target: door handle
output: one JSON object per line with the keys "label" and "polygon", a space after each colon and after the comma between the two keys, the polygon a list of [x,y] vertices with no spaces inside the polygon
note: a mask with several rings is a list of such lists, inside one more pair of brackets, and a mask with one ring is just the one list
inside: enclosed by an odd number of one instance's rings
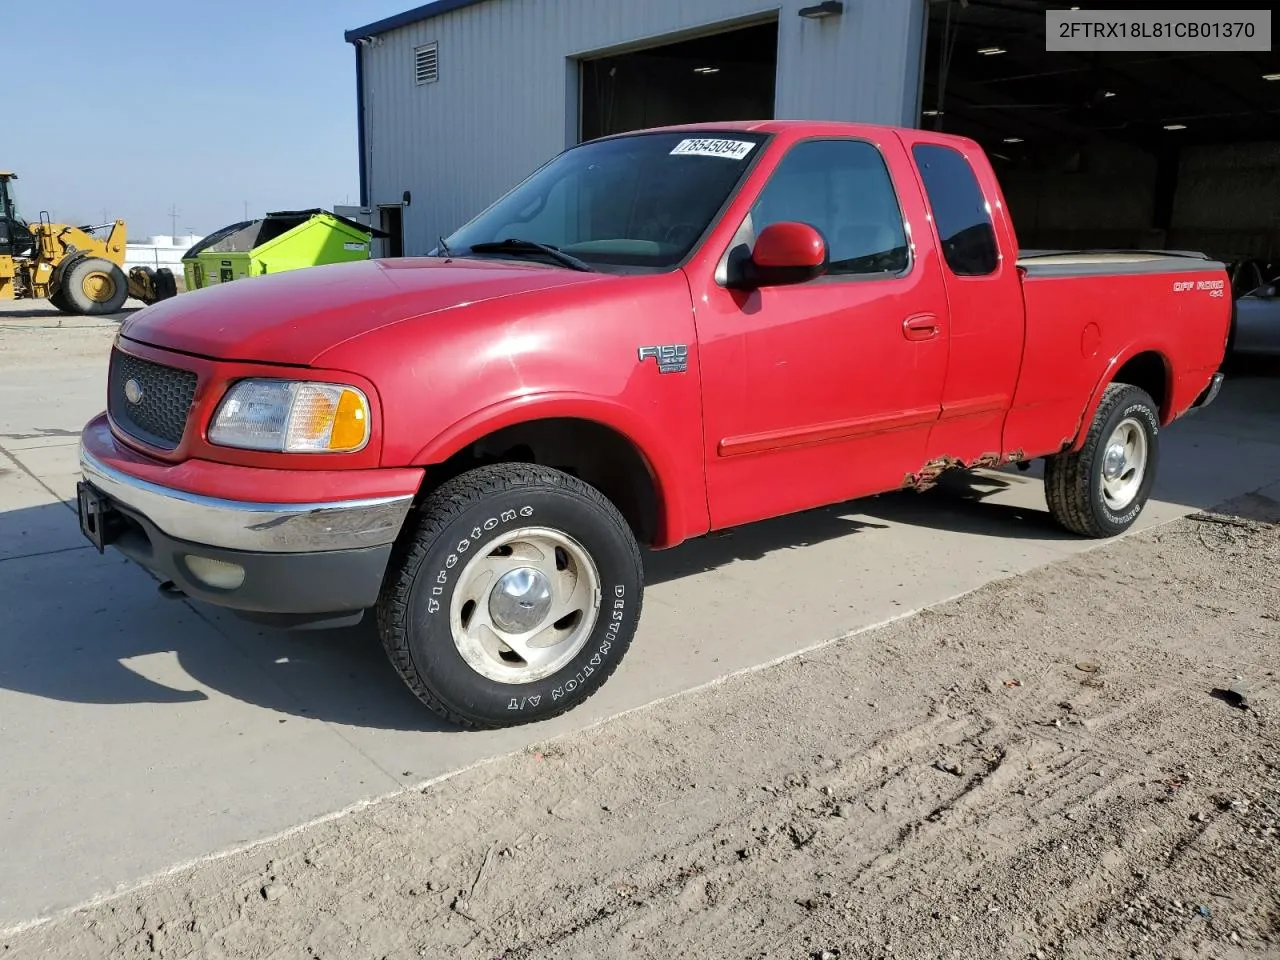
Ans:
{"label": "door handle", "polygon": [[903,323],[903,333],[906,339],[914,341],[922,341],[935,338],[940,335],[941,329],[938,318],[930,313],[908,317]]}

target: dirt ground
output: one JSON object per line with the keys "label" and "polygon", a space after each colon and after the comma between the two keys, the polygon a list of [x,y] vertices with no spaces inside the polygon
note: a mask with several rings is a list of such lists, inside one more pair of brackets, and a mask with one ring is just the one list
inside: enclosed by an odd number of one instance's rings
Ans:
{"label": "dirt ground", "polygon": [[206,863],[16,936],[0,949],[4,959],[119,957],[364,960],[602,957],[701,958],[1280,957],[1280,504],[1255,494],[1208,513],[1120,541],[795,659],[643,710],[232,856]]}
{"label": "dirt ground", "polygon": [[[65,316],[42,300],[8,304],[6,309],[0,311],[0,369],[15,368],[30,364],[46,367],[80,367],[104,363],[119,326],[119,320],[135,309],[136,301],[131,301],[129,310],[110,317]],[[68,335],[67,331],[75,331],[75,335]]]}

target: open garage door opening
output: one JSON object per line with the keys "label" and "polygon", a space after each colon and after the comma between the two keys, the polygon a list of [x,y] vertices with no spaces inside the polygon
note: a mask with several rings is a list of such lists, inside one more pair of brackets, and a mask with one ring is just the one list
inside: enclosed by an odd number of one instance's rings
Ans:
{"label": "open garage door opening", "polygon": [[655,126],[712,121],[772,119],[774,114],[778,32],[776,20],[680,41],[581,61],[581,140]]}
{"label": "open garage door opening", "polygon": [[[1045,11],[1069,6],[1024,0],[931,0],[921,127],[972,137],[993,156],[1023,248],[1192,249],[1237,263],[1249,257],[1274,263],[1280,256],[1280,56],[1274,53],[1069,53],[1045,51]],[[1159,4],[1128,2],[1126,9],[1160,8]]]}

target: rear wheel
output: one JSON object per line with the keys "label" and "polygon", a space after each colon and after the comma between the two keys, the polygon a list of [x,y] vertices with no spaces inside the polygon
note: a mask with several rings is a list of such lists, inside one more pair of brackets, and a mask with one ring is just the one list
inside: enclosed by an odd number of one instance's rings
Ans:
{"label": "rear wheel", "polygon": [[108,260],[96,257],[87,257],[73,264],[65,271],[58,291],[74,312],[87,315],[99,315],[117,312],[122,308],[128,296],[127,278],[119,266]]}
{"label": "rear wheel", "polygon": [[378,607],[378,622],[386,652],[408,686],[424,704],[453,723],[471,728],[512,726],[561,714],[590,697],[617,667],[634,634],[642,610],[643,574],[639,548],[623,516],[599,491],[566,473],[530,464],[499,464],[476,469],[450,480],[427,497],[393,557]]}
{"label": "rear wheel", "polygon": [[1083,446],[1079,452],[1059,454],[1046,459],[1044,483],[1047,504],[1054,519],[1067,530],[1087,537],[1104,538],[1121,534],[1136,521],[1149,498],[1155,479],[1159,448],[1159,413],[1149,393],[1130,384],[1112,383],[1105,390]]}
{"label": "rear wheel", "polygon": [[169,299],[177,296],[176,280],[171,269],[162,267],[155,271],[155,287],[158,300]]}

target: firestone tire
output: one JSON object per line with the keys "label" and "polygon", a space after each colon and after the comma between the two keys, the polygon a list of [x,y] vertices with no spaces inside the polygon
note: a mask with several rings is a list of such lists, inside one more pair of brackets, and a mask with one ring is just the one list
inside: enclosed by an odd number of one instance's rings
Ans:
{"label": "firestone tire", "polygon": [[1159,456],[1160,422],[1158,409],[1148,392],[1130,384],[1114,383],[1106,387],[1081,451],[1047,457],[1044,480],[1045,496],[1052,518],[1066,530],[1083,536],[1100,539],[1122,534],[1136,522],[1151,495]]}
{"label": "firestone tire", "polygon": [[429,708],[453,724],[470,729],[514,726],[560,715],[592,696],[616,669],[631,642],[641,614],[644,584],[641,551],[623,516],[598,490],[567,474],[534,464],[497,464],[472,470],[444,483],[415,512],[393,554],[376,611],[379,630],[389,658],[411,690]]}

